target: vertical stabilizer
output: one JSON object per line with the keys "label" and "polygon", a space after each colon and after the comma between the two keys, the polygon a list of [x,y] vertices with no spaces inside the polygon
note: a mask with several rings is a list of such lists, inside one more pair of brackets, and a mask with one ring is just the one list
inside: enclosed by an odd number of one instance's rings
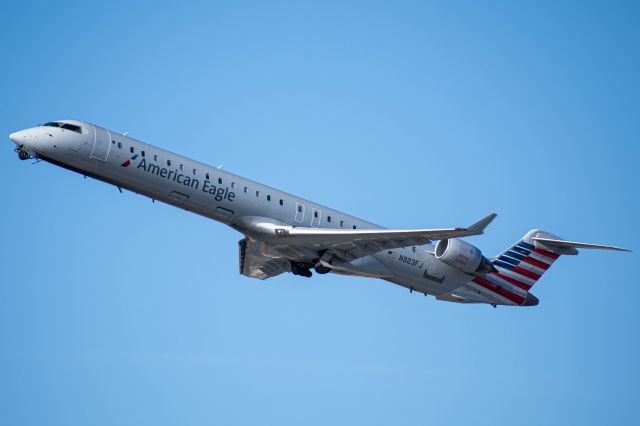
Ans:
{"label": "vertical stabilizer", "polygon": [[[534,240],[535,237],[558,238],[544,231],[533,230],[528,232],[525,236],[491,261],[494,271],[472,279],[469,284],[474,290],[498,304],[511,305],[532,306],[538,304],[538,299],[529,292],[532,287],[559,257],[561,253],[544,248]],[[570,251],[564,251],[564,254],[577,254]]]}
{"label": "vertical stabilizer", "polygon": [[535,237],[558,239],[558,237],[546,232],[538,230],[531,230],[519,241],[491,261],[497,270],[496,275],[527,291],[533,286],[558,258],[562,254],[572,255],[577,254],[577,250],[573,249],[560,252],[555,250],[553,251],[543,247],[535,241]]}

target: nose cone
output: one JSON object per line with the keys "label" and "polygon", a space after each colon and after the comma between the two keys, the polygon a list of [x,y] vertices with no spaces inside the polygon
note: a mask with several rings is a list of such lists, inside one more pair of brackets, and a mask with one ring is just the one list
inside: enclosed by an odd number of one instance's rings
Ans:
{"label": "nose cone", "polygon": [[24,144],[25,143],[27,138],[26,133],[25,131],[19,131],[13,133],[9,135],[9,137],[15,144],[20,145]]}

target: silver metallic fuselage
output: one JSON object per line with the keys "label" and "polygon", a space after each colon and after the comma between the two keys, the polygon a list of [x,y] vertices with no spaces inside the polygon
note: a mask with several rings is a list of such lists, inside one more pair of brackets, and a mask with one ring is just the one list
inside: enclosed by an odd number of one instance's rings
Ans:
{"label": "silver metallic fuselage", "polygon": [[[14,133],[10,136],[17,146],[36,157],[80,173],[227,224],[250,238],[260,239],[258,235],[252,235],[253,225],[263,222],[313,228],[354,229],[380,229],[377,225],[259,183],[85,122],[62,120],[82,128],[82,134],[62,128],[40,126]],[[333,272],[350,275],[381,278],[416,291],[436,295],[448,293],[468,282],[472,277],[444,264],[433,256],[433,246],[429,245],[386,250],[344,264]],[[302,259],[312,254],[300,252],[291,254]],[[478,302],[485,301],[479,296]]]}

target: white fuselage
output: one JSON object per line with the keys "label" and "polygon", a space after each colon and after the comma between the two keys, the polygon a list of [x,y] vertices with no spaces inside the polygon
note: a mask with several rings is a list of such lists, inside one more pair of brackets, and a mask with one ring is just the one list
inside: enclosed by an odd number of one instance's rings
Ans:
{"label": "white fuselage", "polygon": [[[377,225],[259,183],[85,122],[64,120],[56,123],[67,123],[71,127],[76,126],[80,131],[58,127],[40,126],[14,133],[9,137],[20,147],[34,156],[77,172],[224,223],[252,238],[250,223],[257,218],[279,224],[311,228],[380,229]],[[443,263],[433,256],[433,245],[428,245],[386,250],[344,264],[333,272],[360,276],[377,277],[426,294],[438,295],[451,292],[469,281],[473,277]],[[496,302],[478,293],[477,302]],[[298,253],[302,261],[308,254]]]}

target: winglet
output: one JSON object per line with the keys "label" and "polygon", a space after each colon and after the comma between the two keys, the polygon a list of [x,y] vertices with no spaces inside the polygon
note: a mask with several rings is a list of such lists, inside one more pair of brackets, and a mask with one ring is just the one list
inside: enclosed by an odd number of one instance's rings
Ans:
{"label": "winglet", "polygon": [[467,230],[473,233],[469,235],[479,235],[483,234],[485,228],[497,217],[497,213],[493,213],[475,223],[467,228]]}

